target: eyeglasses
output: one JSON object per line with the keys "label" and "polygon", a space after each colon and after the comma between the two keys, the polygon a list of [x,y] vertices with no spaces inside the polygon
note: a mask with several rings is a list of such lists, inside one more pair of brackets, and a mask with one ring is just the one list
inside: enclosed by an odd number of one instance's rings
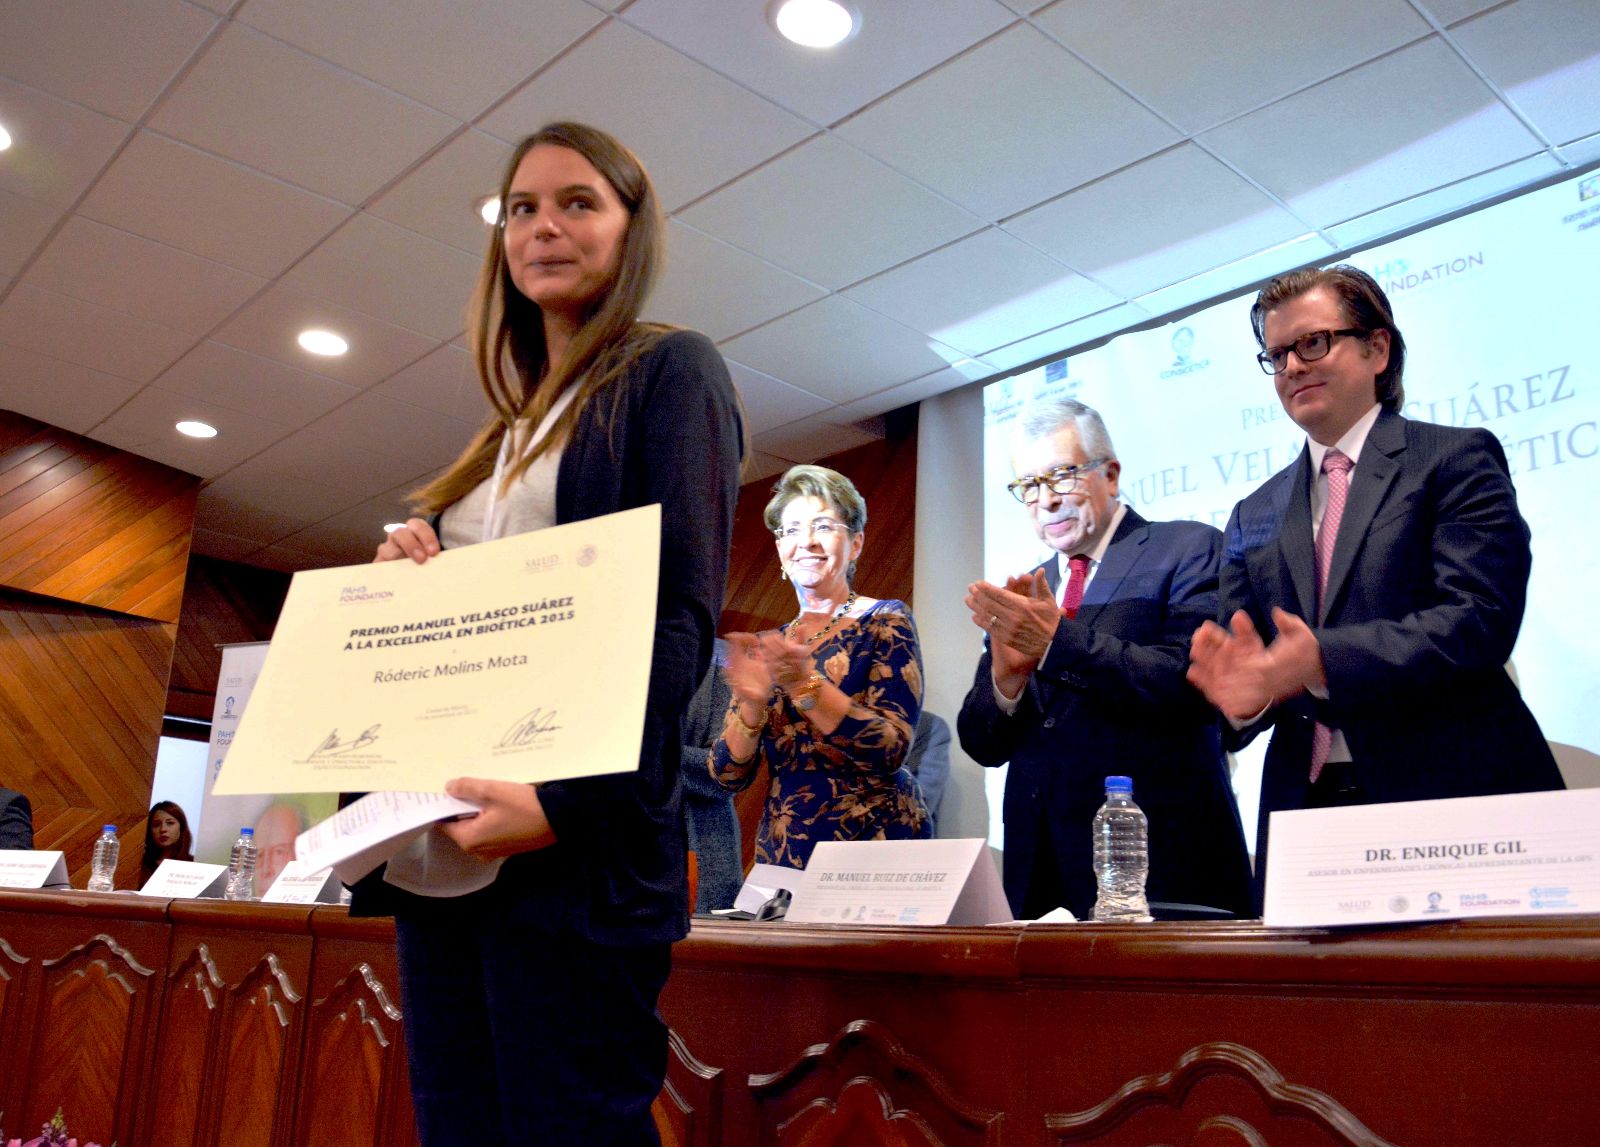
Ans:
{"label": "eyeglasses", "polygon": [[1064,495],[1076,492],[1084,485],[1088,473],[1110,461],[1106,456],[1078,466],[1057,467],[1043,475],[1030,475],[1019,478],[1007,484],[1007,489],[1020,503],[1031,504],[1037,501],[1041,495],[1041,488],[1046,486],[1055,494]]}
{"label": "eyeglasses", "polygon": [[847,535],[852,532],[847,526],[835,519],[828,517],[816,517],[806,524],[792,523],[773,529],[774,537],[780,541],[798,539],[802,534],[806,534],[820,541],[825,541],[836,534]]}
{"label": "eyeglasses", "polygon": [[1268,349],[1255,356],[1265,373],[1272,375],[1280,374],[1287,368],[1288,356],[1291,350],[1305,363],[1322,359],[1330,353],[1333,339],[1338,336],[1356,336],[1365,337],[1372,332],[1359,328],[1345,328],[1336,330],[1322,330],[1306,333],[1287,345]]}

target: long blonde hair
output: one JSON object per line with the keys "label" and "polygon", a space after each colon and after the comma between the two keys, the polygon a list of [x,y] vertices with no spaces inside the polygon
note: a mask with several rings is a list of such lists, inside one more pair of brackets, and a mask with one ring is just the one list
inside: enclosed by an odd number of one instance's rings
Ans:
{"label": "long blonde hair", "polygon": [[[531,149],[542,144],[564,147],[582,156],[607,180],[630,215],[611,286],[574,336],[563,363],[550,369],[541,310],[512,283],[500,229],[493,232],[469,307],[470,345],[476,371],[493,413],[450,469],[409,496],[420,513],[435,513],[454,503],[493,474],[503,439],[521,417],[536,427],[570,385],[579,389],[546,436],[508,466],[502,484],[508,488],[540,455],[567,442],[584,408],[612,383],[669,327],[637,321],[663,262],[664,220],[653,184],[637,157],[610,134],[584,124],[560,122],[547,125],[522,141],[513,152],[500,185],[501,226],[505,219],[504,203],[518,166]],[[602,417],[610,427],[618,398],[613,387],[612,404]]]}

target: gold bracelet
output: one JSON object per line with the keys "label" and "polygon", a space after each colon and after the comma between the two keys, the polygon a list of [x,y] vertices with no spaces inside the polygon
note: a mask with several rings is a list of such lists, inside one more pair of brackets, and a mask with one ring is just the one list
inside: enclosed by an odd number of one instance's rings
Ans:
{"label": "gold bracelet", "polygon": [[738,701],[736,699],[730,706],[729,713],[738,727],[742,729],[749,738],[759,741],[762,725],[751,725],[743,719]]}
{"label": "gold bracelet", "polygon": [[817,702],[819,692],[825,679],[818,672],[812,672],[796,689],[788,691],[791,699],[799,710],[807,713],[814,708]]}

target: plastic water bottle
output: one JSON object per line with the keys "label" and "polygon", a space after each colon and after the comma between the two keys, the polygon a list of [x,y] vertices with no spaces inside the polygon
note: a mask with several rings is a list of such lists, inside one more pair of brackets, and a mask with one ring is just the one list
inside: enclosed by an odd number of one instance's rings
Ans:
{"label": "plastic water bottle", "polygon": [[99,892],[110,892],[114,890],[115,876],[120,854],[120,843],[116,825],[104,825],[101,835],[96,840],[93,851],[91,875],[87,887],[88,891]]}
{"label": "plastic water bottle", "polygon": [[1125,776],[1108,776],[1105,781],[1107,799],[1094,818],[1094,865],[1098,887],[1098,894],[1092,917],[1098,921],[1141,922],[1152,920],[1144,890],[1148,868],[1147,819],[1132,798],[1132,779]]}
{"label": "plastic water bottle", "polygon": [[245,827],[240,829],[240,835],[232,846],[229,871],[225,892],[225,899],[237,901],[250,901],[255,899],[254,878],[257,853],[252,827]]}

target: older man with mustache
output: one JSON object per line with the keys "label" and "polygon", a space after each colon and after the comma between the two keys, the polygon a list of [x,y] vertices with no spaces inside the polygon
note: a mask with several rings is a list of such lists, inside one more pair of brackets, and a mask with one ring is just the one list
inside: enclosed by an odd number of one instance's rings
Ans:
{"label": "older man with mustache", "polygon": [[1215,612],[1220,532],[1196,522],[1149,522],[1117,499],[1120,464],[1099,413],[1080,403],[1062,399],[1037,404],[1024,413],[1013,443],[1011,491],[1051,555],[1042,565],[999,586],[982,581],[969,587],[966,604],[986,637],[986,648],[957,722],[963,749],[986,768],[1009,763],[1004,802],[1005,830],[1004,883],[1012,910],[1020,918],[1033,918],[1060,905],[1085,919],[1095,901],[1091,828],[1109,774],[1129,775],[1149,820],[1150,864],[1147,891],[1150,901],[1202,905],[1246,916],[1252,911],[1250,868],[1214,712],[1185,679],[1190,635]]}

